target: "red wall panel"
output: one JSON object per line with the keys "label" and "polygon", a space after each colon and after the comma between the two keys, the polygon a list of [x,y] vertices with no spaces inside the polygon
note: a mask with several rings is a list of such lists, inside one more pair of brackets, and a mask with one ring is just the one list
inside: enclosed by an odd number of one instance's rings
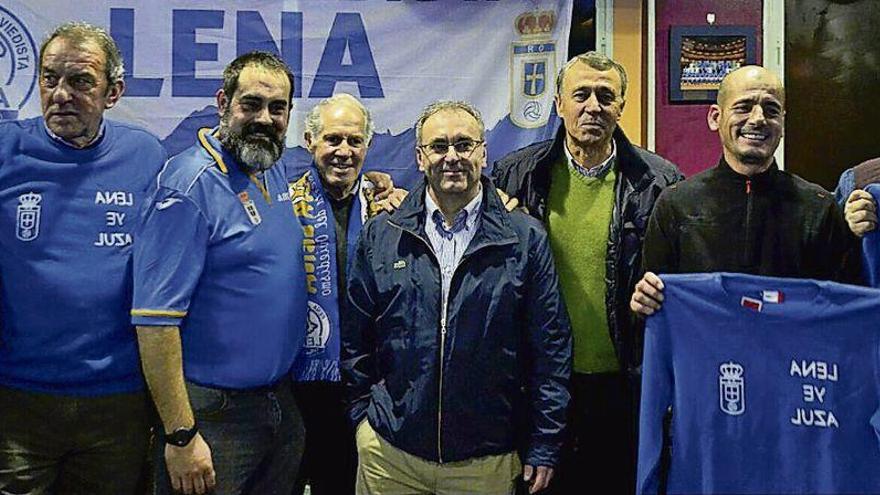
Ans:
{"label": "red wall panel", "polygon": [[670,26],[707,25],[706,14],[713,11],[716,15],[715,25],[751,25],[757,27],[757,61],[761,64],[762,42],[762,0],[657,0],[656,33],[656,89],[655,140],[657,152],[680,166],[681,170],[688,176],[712,166],[716,163],[721,153],[721,146],[717,135],[708,129],[706,120],[709,104],[670,104],[669,99],[669,40]]}

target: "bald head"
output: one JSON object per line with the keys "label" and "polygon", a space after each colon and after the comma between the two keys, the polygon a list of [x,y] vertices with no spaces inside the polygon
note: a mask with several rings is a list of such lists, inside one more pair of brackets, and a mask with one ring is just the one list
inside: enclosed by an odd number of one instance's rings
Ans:
{"label": "bald head", "polygon": [[762,66],[752,65],[748,65],[732,71],[725,76],[720,84],[717,96],[717,103],[723,106],[731,95],[736,95],[745,88],[762,88],[775,94],[784,105],[785,98],[785,90],[781,81],[777,75]]}
{"label": "bald head", "polygon": [[723,147],[723,158],[737,173],[750,176],[766,171],[773,164],[773,156],[783,135],[785,111],[784,107],[785,95],[781,81],[777,76],[763,67],[755,66],[746,66],[731,72],[723,80],[719,89],[717,103],[710,106],[707,118],[709,128],[718,133]]}

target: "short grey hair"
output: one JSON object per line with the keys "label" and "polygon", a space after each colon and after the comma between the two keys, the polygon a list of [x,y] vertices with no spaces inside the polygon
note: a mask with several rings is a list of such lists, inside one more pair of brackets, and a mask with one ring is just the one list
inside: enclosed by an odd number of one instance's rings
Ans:
{"label": "short grey hair", "polygon": [[485,126],[481,114],[478,109],[469,103],[462,101],[440,100],[429,105],[422,111],[417,120],[415,125],[416,135],[416,146],[421,145],[422,131],[425,121],[432,116],[442,111],[455,110],[464,111],[473,117],[478,123],[480,130],[480,139],[485,139]]}
{"label": "short grey hair", "polygon": [[59,38],[67,40],[77,45],[92,42],[99,46],[105,56],[104,70],[109,86],[123,80],[125,71],[123,58],[117,44],[105,29],[85,22],[75,21],[61,24],[42,42],[39,52],[40,67],[42,67],[43,55],[47,46],[54,40]]}
{"label": "short grey hair", "polygon": [[364,131],[366,143],[370,143],[372,137],[374,132],[374,125],[370,111],[355,97],[347,93],[339,93],[320,101],[310,110],[305,119],[305,130],[314,138],[320,135],[323,130],[323,122],[321,118],[321,110],[329,105],[343,102],[351,104],[360,110],[364,117]]}
{"label": "short grey hair", "polygon": [[601,71],[606,71],[612,69],[617,71],[621,80],[621,98],[625,97],[628,79],[625,70],[622,65],[605,55],[595,51],[589,51],[572,57],[559,71],[556,80],[556,94],[560,95],[565,74],[575,63],[584,63],[594,69]]}

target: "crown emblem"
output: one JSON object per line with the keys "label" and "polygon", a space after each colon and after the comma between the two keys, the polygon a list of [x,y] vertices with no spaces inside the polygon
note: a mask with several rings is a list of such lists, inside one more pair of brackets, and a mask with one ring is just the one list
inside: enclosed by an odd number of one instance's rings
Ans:
{"label": "crown emblem", "polygon": [[515,27],[518,33],[525,36],[534,35],[542,35],[551,33],[555,27],[557,18],[555,12],[551,10],[527,12],[518,16],[515,21]]}
{"label": "crown emblem", "polygon": [[732,362],[728,362],[721,365],[719,368],[722,378],[730,378],[732,379],[741,378],[743,374],[743,367],[736,363]]}
{"label": "crown emblem", "polygon": [[20,206],[27,207],[36,207],[40,203],[42,198],[41,195],[33,192],[19,195]]}

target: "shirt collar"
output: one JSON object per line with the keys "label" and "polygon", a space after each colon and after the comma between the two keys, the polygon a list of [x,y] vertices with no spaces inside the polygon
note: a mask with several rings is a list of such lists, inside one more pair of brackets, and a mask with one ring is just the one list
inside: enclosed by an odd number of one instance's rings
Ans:
{"label": "shirt collar", "polygon": [[[476,195],[457,215],[464,213],[466,216],[465,230],[469,230],[473,229],[479,216],[479,212],[482,202],[482,185],[481,185]],[[439,206],[435,202],[431,196],[427,187],[425,190],[425,205],[428,222],[430,224],[435,211],[439,210]]]}
{"label": "shirt collar", "polygon": [[593,178],[602,176],[610,169],[616,157],[616,152],[617,152],[615,139],[611,138],[612,150],[608,158],[601,163],[591,168],[587,169],[576,163],[565,142],[563,142],[563,148],[569,167],[573,170],[584,176]]}
{"label": "shirt collar", "polygon": [[75,145],[67,140],[55,134],[48,126],[43,118],[43,124],[45,129],[48,134],[52,139],[70,147],[79,149],[88,147],[94,144],[102,138],[105,131],[105,121],[102,119],[97,133],[95,137],[88,143],[84,146],[79,146]]}

